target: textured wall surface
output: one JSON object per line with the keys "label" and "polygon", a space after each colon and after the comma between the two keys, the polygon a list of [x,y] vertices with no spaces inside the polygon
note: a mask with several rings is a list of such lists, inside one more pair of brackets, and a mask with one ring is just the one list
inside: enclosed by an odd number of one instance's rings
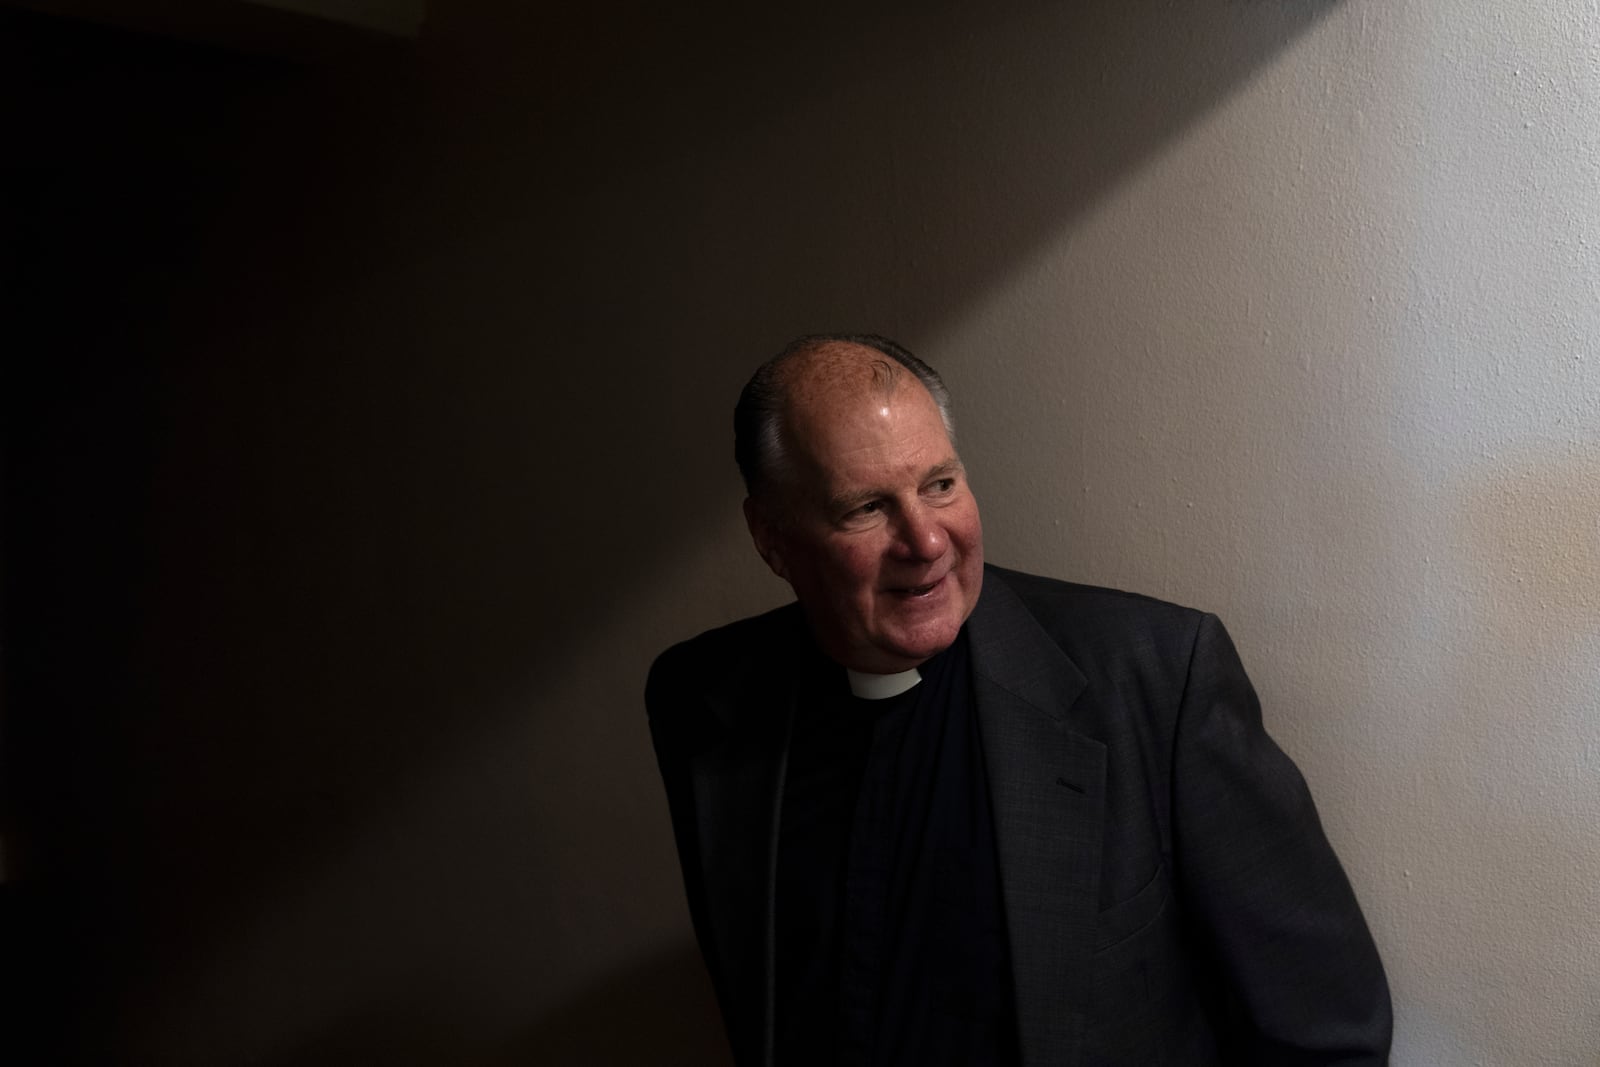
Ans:
{"label": "textured wall surface", "polygon": [[1266,704],[1269,725],[1305,769],[1375,928],[1395,989],[1398,1063],[1600,1063],[1600,463],[1600,17],[1592,3],[1485,9],[1472,4],[1345,4],[1040,248],[973,309],[918,342],[944,358],[960,398],[994,557],[1207,606],[1230,622]]}
{"label": "textured wall surface", "polygon": [[431,9],[414,65],[349,76],[183,62],[116,40],[84,60],[63,44],[4,69],[61,117],[26,134],[28,167],[5,172],[35,357],[8,396],[17,475],[8,491],[8,613],[28,621],[8,655],[9,873],[47,888],[48,1031],[70,1062],[711,1064],[724,1054],[690,934],[640,699],[649,660],[667,643],[786,598],[747,544],[730,450],[730,405],[751,366],[799,331],[872,328],[898,337],[946,373],[995,562],[1164,596],[1220,613],[1262,692],[1269,726],[1304,769],[1373,926],[1395,990],[1398,1064],[1595,1064],[1600,1028],[1600,15],[1590,0],[1491,5],[1455,0],[1142,0],[763,11],[715,4],[692,16],[645,3],[553,16],[536,5],[463,0]]}

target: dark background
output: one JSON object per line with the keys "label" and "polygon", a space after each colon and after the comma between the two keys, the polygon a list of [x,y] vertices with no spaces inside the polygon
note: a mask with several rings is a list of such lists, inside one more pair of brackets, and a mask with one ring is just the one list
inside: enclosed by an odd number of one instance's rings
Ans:
{"label": "dark background", "polygon": [[1212,3],[886,7],[866,15],[840,3],[784,13],[708,4],[688,15],[638,3],[585,14],[485,2],[436,5],[419,40],[391,40],[232,6],[140,6],[114,20],[0,7],[5,152],[0,171],[0,274],[4,280],[3,710],[5,1059],[23,1063],[709,1063],[724,1052],[691,943],[638,697],[651,656],[667,642],[779,597],[746,551],[725,577],[703,561],[739,538],[726,412],[748,368],[798,331],[872,327],[917,345],[1313,21],[1324,5]]}

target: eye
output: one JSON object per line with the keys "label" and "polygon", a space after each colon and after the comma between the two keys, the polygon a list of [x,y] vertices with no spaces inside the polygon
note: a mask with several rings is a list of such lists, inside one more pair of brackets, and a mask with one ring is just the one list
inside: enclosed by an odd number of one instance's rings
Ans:
{"label": "eye", "polygon": [[932,483],[933,491],[939,494],[947,494],[953,491],[956,481],[952,476],[938,479]]}
{"label": "eye", "polygon": [[883,511],[885,506],[883,500],[873,499],[864,502],[844,513],[839,521],[844,524],[853,525],[864,523]]}

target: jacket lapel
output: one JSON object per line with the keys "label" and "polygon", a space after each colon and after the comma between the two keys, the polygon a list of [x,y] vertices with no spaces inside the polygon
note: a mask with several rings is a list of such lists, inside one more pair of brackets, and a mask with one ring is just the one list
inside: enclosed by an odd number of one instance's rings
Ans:
{"label": "jacket lapel", "polygon": [[1087,685],[1084,677],[1001,578],[990,569],[969,625],[975,695],[994,814],[1024,1064],[1075,1064],[1081,1060],[1100,878],[1106,758],[1105,744],[1069,729],[1068,711]]}

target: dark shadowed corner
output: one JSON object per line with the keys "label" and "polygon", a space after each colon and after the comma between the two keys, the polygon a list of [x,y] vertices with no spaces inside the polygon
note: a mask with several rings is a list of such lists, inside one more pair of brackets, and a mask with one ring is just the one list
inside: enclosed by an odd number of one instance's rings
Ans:
{"label": "dark shadowed corner", "polygon": [[716,1067],[732,1063],[712,992],[696,947],[688,943],[676,950],[641,958],[634,968],[611,975],[604,982],[581,990],[549,1011],[503,1052],[496,1062],[506,1065],[537,1062],[554,1067],[586,1067],[595,1063],[652,1067]]}

